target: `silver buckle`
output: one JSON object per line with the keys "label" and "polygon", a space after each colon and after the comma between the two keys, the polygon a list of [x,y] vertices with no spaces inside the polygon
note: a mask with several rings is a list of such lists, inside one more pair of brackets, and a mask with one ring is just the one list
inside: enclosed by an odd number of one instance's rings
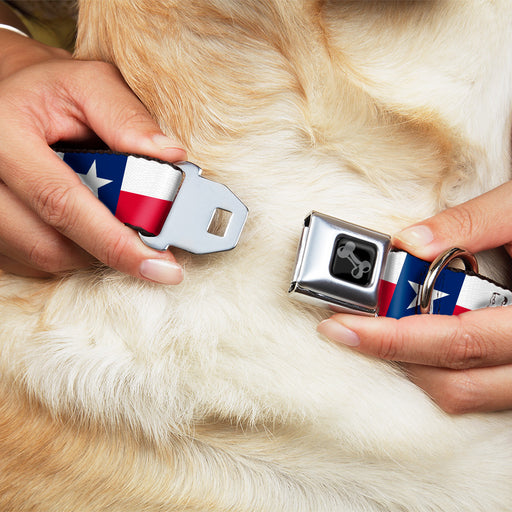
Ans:
{"label": "silver buckle", "polygon": [[288,292],[295,298],[312,304],[326,306],[337,312],[346,312],[372,316],[377,315],[379,284],[391,245],[390,236],[368,229],[313,211],[304,221],[304,227],[299,245],[293,278]]}
{"label": "silver buckle", "polygon": [[[184,178],[168,215],[160,232],[157,236],[148,236],[140,235],[143,242],[147,245],[158,250],[165,250],[170,246],[177,247],[196,254],[201,254],[217,252],[233,249],[237,244],[248,215],[248,208],[224,185],[207,179],[201,176],[202,170],[192,162],[181,162],[172,166],[182,172]],[[222,236],[209,232],[209,227],[217,210],[223,210],[231,214],[225,230]]]}

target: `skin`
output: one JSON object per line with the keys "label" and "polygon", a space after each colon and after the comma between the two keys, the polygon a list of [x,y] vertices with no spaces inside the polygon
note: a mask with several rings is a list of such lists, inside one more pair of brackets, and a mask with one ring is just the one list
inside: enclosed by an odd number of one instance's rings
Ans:
{"label": "skin", "polygon": [[[166,137],[138,99],[128,88],[117,69],[106,63],[74,60],[68,52],[45,45],[7,30],[0,29],[0,132],[0,245],[0,268],[5,271],[27,276],[43,277],[90,266],[96,260],[135,277],[171,284],[178,284],[183,278],[183,271],[170,251],[158,252],[144,245],[135,232],[118,221],[80,181],[76,174],[53,153],[49,146],[59,141],[98,143],[98,137],[114,151],[136,153],[172,162],[186,159],[186,154],[179,143]],[[12,22],[12,13],[0,3],[0,22],[23,28],[22,24]]]}
{"label": "skin", "polygon": [[[343,314],[336,314],[319,325],[318,330],[333,341],[348,346],[357,351],[384,359],[402,362],[411,380],[426,391],[443,410],[454,414],[512,409],[512,312],[508,307],[483,309],[464,313],[458,316],[418,315],[395,319],[382,317],[366,318]],[[474,253],[503,245],[512,257],[512,227],[509,221],[512,210],[512,182],[508,182],[492,191],[410,227],[394,236],[394,245],[428,261],[452,246],[464,247]]]}

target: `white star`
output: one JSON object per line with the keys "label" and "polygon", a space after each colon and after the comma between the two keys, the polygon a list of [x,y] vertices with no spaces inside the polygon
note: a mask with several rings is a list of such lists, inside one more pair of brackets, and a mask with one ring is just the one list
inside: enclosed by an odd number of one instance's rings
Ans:
{"label": "white star", "polygon": [[[410,281],[408,281],[410,285],[413,289],[415,293],[416,294],[414,298],[407,308],[407,309],[414,308],[419,304],[419,300],[418,296],[420,292],[420,285],[417,283]],[[441,298],[448,296],[450,294],[443,292],[434,289],[432,296],[432,302]]]}
{"label": "white star", "polygon": [[78,174],[79,177],[83,184],[87,186],[93,193],[98,198],[98,189],[114,181],[97,177],[96,161],[94,160],[87,174]]}

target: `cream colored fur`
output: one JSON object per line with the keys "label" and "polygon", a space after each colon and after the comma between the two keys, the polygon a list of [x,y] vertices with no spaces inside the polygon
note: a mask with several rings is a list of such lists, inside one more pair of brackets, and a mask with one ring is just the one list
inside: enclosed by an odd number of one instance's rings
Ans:
{"label": "cream colored fur", "polygon": [[184,283],[175,287],[140,282],[107,269],[91,270],[49,282],[5,276],[0,277],[0,511],[305,511],[512,511],[512,413],[453,416],[444,413],[394,365],[338,348],[316,334],[315,326],[328,313],[289,300],[287,292],[303,217],[313,209],[389,233],[509,180],[512,83],[512,7],[508,0],[461,2],[319,2],[303,0],[107,0],[81,0],[78,57],[113,62],[167,133],[179,138],[207,176],[225,183],[248,205],[251,214],[238,247],[232,252],[201,257],[175,251],[187,274]]}

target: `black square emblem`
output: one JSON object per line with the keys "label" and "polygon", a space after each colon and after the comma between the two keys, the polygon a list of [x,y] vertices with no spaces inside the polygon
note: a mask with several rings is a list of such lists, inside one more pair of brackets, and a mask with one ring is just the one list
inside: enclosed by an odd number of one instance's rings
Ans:
{"label": "black square emblem", "polygon": [[335,241],[333,254],[330,267],[330,271],[333,276],[343,281],[353,283],[362,286],[368,286],[371,282],[374,267],[377,254],[377,249],[375,245],[368,242],[356,239],[346,236],[341,236]]}

